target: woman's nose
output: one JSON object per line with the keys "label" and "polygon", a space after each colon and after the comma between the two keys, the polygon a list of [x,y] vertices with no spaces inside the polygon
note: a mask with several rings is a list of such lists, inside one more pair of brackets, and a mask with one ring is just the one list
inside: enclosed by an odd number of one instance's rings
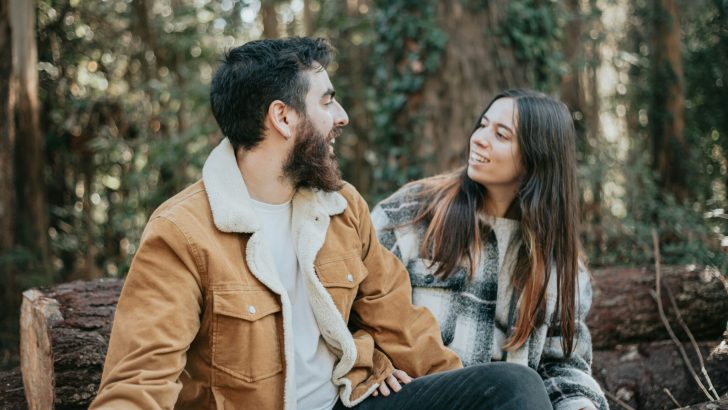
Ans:
{"label": "woman's nose", "polygon": [[479,128],[473,135],[473,139],[472,137],[473,142],[477,144],[482,146],[486,146],[490,144],[489,132],[488,128]]}

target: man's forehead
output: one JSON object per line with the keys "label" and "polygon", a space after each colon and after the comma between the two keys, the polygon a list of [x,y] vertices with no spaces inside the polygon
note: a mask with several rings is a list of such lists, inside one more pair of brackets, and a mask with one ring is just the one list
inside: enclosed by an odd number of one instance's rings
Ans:
{"label": "man's forehead", "polygon": [[312,91],[315,90],[322,92],[329,89],[333,89],[333,86],[327,73],[325,69],[318,69],[314,68],[313,70],[308,70],[307,74],[310,80],[310,87]]}

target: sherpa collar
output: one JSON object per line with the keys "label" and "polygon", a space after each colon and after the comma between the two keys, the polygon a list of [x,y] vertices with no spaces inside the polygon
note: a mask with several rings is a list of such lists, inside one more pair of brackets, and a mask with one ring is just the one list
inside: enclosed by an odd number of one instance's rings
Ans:
{"label": "sherpa collar", "polygon": [[[226,137],[210,154],[203,167],[202,174],[202,179],[205,186],[215,225],[220,231],[227,232],[250,233],[256,232],[261,228],[258,220],[255,215],[249,192],[237,165],[234,149]],[[319,211],[331,216],[342,213],[347,208],[347,200],[338,192],[326,192],[319,190],[302,189],[294,195],[312,199],[307,203],[319,209]]]}

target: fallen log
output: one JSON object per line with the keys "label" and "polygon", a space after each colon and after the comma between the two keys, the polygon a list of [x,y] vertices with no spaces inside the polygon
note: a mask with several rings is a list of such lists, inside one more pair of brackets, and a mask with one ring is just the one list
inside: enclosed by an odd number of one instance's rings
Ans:
{"label": "fallen log", "polygon": [[27,403],[24,394],[22,376],[19,368],[0,372],[0,410],[15,410],[27,408]]}
{"label": "fallen log", "polygon": [[[659,340],[668,340],[669,336],[660,319],[656,302],[650,293],[655,290],[655,269],[641,268],[608,268],[593,271],[593,303],[587,321],[592,337],[594,349],[609,349],[619,344],[636,343]],[[669,289],[676,301],[683,319],[697,340],[720,340],[728,318],[728,290],[725,279],[717,269],[692,265],[685,266],[665,266],[661,268],[663,288]],[[679,328],[666,291],[662,291],[662,298],[667,316],[675,329]],[[683,332],[677,331],[683,342],[689,340]]]}
{"label": "fallen log", "polygon": [[32,289],[23,293],[20,326],[20,357],[25,395],[29,409],[86,409],[96,394],[101,375],[116,304],[123,282],[119,280],[100,280],[91,282],[74,282],[59,285],[49,290],[43,291]]}
{"label": "fallen log", "polygon": [[[647,343],[623,345],[607,351],[594,351],[592,371],[594,376],[605,391],[636,409],[657,410],[696,405],[708,400],[689,372],[681,357],[675,344],[671,341],[659,341]],[[705,361],[706,370],[716,390],[721,397],[728,392],[728,356],[712,356]],[[683,345],[697,373],[700,373],[697,357],[691,344],[687,343]],[[697,342],[705,359],[718,342]],[[668,390],[681,406],[676,406],[664,389]],[[610,407],[614,409],[623,408],[616,403],[610,400]],[[700,375],[702,383],[708,388],[704,378]]]}

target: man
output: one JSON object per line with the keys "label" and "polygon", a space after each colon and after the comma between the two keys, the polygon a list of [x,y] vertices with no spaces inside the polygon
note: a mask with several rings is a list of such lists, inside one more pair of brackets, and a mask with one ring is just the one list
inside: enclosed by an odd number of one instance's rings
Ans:
{"label": "man", "polygon": [[[211,90],[212,111],[226,139],[212,151],[203,168],[203,179],[165,202],[150,218],[120,297],[99,393],[91,407],[114,409],[188,408],[193,409],[327,409],[358,404],[371,395],[380,396],[364,403],[397,404],[391,399],[409,392],[409,375],[418,376],[461,367],[459,359],[443,345],[435,319],[427,310],[413,306],[407,273],[400,261],[379,245],[364,201],[353,187],[342,182],[333,151],[334,141],[348,121],[325,70],[333,52],[325,40],[294,38],[251,42],[230,51],[213,79]],[[413,381],[411,394],[419,394],[426,400],[440,393],[424,378]],[[387,398],[391,389],[401,392]]]}

